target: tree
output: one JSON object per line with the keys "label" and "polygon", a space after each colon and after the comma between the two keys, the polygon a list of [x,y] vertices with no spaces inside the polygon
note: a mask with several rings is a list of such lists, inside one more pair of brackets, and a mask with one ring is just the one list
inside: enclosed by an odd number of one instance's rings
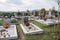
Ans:
{"label": "tree", "polygon": [[53,12],[51,13],[55,15],[56,9],[55,11],[55,7],[53,7],[51,12]]}
{"label": "tree", "polygon": [[54,17],[58,17],[57,10],[56,12],[55,7],[53,7],[51,12],[53,13],[51,14],[56,16]]}
{"label": "tree", "polygon": [[43,7],[40,11],[43,13],[46,13],[46,9],[44,8]]}
{"label": "tree", "polygon": [[41,11],[41,16],[40,14],[41,18],[45,18],[46,14],[46,10],[47,9],[43,8],[39,11]]}

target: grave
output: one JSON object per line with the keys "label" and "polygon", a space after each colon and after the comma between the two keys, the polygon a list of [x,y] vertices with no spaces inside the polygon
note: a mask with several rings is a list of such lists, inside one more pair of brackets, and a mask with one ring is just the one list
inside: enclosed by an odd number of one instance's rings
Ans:
{"label": "grave", "polygon": [[36,19],[35,21],[40,22],[42,24],[48,25],[59,24],[60,22],[59,20],[58,22],[58,20],[55,16],[51,14],[51,10],[49,8],[49,12],[48,15],[44,13],[45,14],[41,14],[40,19]]}
{"label": "grave", "polygon": [[53,25],[53,24],[52,20],[48,20],[44,21],[43,19],[38,19],[40,20],[34,20],[41,23],[42,24],[49,25]]}
{"label": "grave", "polygon": [[7,28],[2,27],[4,26],[0,26],[0,40],[5,40],[16,39],[18,37],[17,32],[16,25],[11,25]]}
{"label": "grave", "polygon": [[11,23],[18,23],[18,20],[12,16],[11,19]]}
{"label": "grave", "polygon": [[55,24],[59,24],[60,22],[60,21],[52,19],[42,20],[44,19],[40,19],[38,20],[34,20],[42,24],[49,25],[53,25],[54,23],[55,20]]}
{"label": "grave", "polygon": [[25,16],[24,20],[24,24],[20,24],[21,27],[25,35],[26,34],[36,34],[43,33],[43,30],[37,26],[32,23],[29,23],[28,17],[27,19]]}
{"label": "grave", "polygon": [[0,26],[0,40],[6,40],[15,39],[19,36],[17,36],[17,32],[16,25],[11,25],[10,22],[11,21],[9,17],[8,19],[7,15],[4,19],[3,17],[3,22],[4,22],[2,26]]}
{"label": "grave", "polygon": [[34,16],[29,16],[29,19],[27,20],[34,20]]}

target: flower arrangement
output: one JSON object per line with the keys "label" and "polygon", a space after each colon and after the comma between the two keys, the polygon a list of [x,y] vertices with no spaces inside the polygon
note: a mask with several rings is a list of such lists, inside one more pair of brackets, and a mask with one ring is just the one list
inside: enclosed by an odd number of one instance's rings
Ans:
{"label": "flower arrangement", "polygon": [[8,22],[7,24],[6,22],[4,25],[4,28],[8,28],[9,26]]}
{"label": "flower arrangement", "polygon": [[24,25],[29,26],[30,24],[28,22]]}

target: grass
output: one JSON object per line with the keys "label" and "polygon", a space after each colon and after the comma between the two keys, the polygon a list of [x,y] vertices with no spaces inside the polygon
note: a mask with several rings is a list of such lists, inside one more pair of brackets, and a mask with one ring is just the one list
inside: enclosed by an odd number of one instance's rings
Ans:
{"label": "grass", "polygon": [[0,26],[3,25],[3,22],[4,21],[0,20]]}
{"label": "grass", "polygon": [[[33,35],[24,35],[25,39],[26,40],[55,40],[59,39],[59,36],[60,32],[58,32],[60,29],[60,28],[57,24],[56,27],[56,32],[54,32],[54,26],[47,26],[39,23],[35,21],[31,21],[29,22],[33,23],[44,30],[45,31],[41,34]],[[20,23],[23,23],[21,20]],[[53,37],[57,36],[56,37],[56,38]]]}

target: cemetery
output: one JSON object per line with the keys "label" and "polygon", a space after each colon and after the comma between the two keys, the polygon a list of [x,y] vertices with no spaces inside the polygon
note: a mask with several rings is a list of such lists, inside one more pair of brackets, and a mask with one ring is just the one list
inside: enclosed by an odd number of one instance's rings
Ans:
{"label": "cemetery", "polygon": [[[28,16],[23,16],[23,18],[21,19],[16,18],[14,15],[9,16],[5,15],[2,19],[1,21],[0,19],[0,40],[21,40],[19,39],[24,40],[37,40],[38,37],[38,40],[42,40],[40,39],[45,40],[51,40],[55,39],[54,36],[56,36],[57,35],[56,40],[57,38],[58,40],[60,36],[57,36],[60,35],[59,29],[60,31],[59,27],[60,29],[60,20],[57,19],[57,16],[55,20],[53,16],[53,18],[49,18],[53,15],[49,14],[47,15],[46,13],[46,15],[49,17],[45,19],[45,17],[41,16],[37,16],[31,15],[33,16],[26,15]],[[50,26],[51,24],[53,26]],[[48,13],[50,13],[49,11]],[[47,26],[48,24],[49,26]],[[50,16],[48,16],[48,15],[49,15]],[[32,19],[33,19],[33,20],[32,21]],[[16,23],[18,24],[15,24]],[[58,25],[55,25],[56,24]],[[55,34],[56,34],[56,35],[55,35]]]}
{"label": "cemetery", "polygon": [[[54,36],[56,36],[57,35],[56,40],[57,38],[58,40],[60,36],[57,36],[60,35],[59,29],[60,31],[59,27],[60,29],[60,20],[57,19],[57,16],[55,20],[54,17],[52,18],[50,18],[51,16],[51,14],[48,14],[49,16],[48,18],[44,19],[46,17],[41,16],[43,17],[39,16],[36,16],[32,15],[34,16],[30,16],[26,15],[28,16],[23,16],[23,18],[21,19],[16,18],[14,15],[9,16],[5,15],[2,19],[1,21],[0,19],[0,40],[21,40],[19,39],[24,40],[37,40],[38,37],[38,40],[42,40],[40,39],[45,40],[51,40],[55,39]],[[50,26],[51,24],[53,26]],[[47,26],[48,24],[49,26]],[[49,12],[48,11],[48,13],[49,13]],[[47,19],[47,20],[46,21],[46,19]],[[18,24],[15,24],[16,23]],[[55,25],[56,24],[58,25]],[[47,15],[47,14],[46,14],[46,15]],[[56,35],[55,35],[55,34],[56,34]]]}
{"label": "cemetery", "polygon": [[15,12],[4,12],[1,14],[0,15],[0,40],[60,40],[60,1],[58,0],[57,2],[59,7],[57,12],[57,10],[54,10],[54,8],[52,9],[47,10],[44,8],[43,8],[39,10],[35,10],[29,11],[31,10],[27,10],[24,12],[19,12],[21,11]]}
{"label": "cemetery", "polygon": [[[21,39],[21,40],[37,40],[38,37],[38,40],[42,39],[43,40],[45,39],[45,40],[53,40],[54,39],[54,36],[56,34],[58,38],[57,39],[59,39],[59,36],[58,36],[60,32],[58,31],[58,28],[60,30],[59,28],[60,28],[60,25],[59,26],[55,25],[56,26],[56,32],[54,33],[54,24],[50,21],[52,25],[53,24],[53,26],[48,26],[47,28],[46,25],[42,24],[43,23],[42,21],[43,21],[43,19],[40,19],[36,17],[37,18],[33,17],[34,18],[34,20],[28,20],[29,16],[25,16],[22,20],[19,20],[19,19],[16,20],[16,18],[12,16],[11,16],[11,18],[8,17],[8,16],[5,16],[4,18],[2,18],[2,20],[0,20],[1,26],[0,26],[0,40],[20,40]],[[19,22],[17,22],[18,23],[18,25],[17,24],[15,24],[15,22],[13,23],[13,22],[11,22],[12,20],[14,21],[14,20]],[[38,21],[35,21],[38,20],[41,21],[40,23]],[[52,19],[48,19],[48,20],[52,20]],[[12,25],[11,23],[13,23]],[[42,23],[41,23],[42,22]]]}

